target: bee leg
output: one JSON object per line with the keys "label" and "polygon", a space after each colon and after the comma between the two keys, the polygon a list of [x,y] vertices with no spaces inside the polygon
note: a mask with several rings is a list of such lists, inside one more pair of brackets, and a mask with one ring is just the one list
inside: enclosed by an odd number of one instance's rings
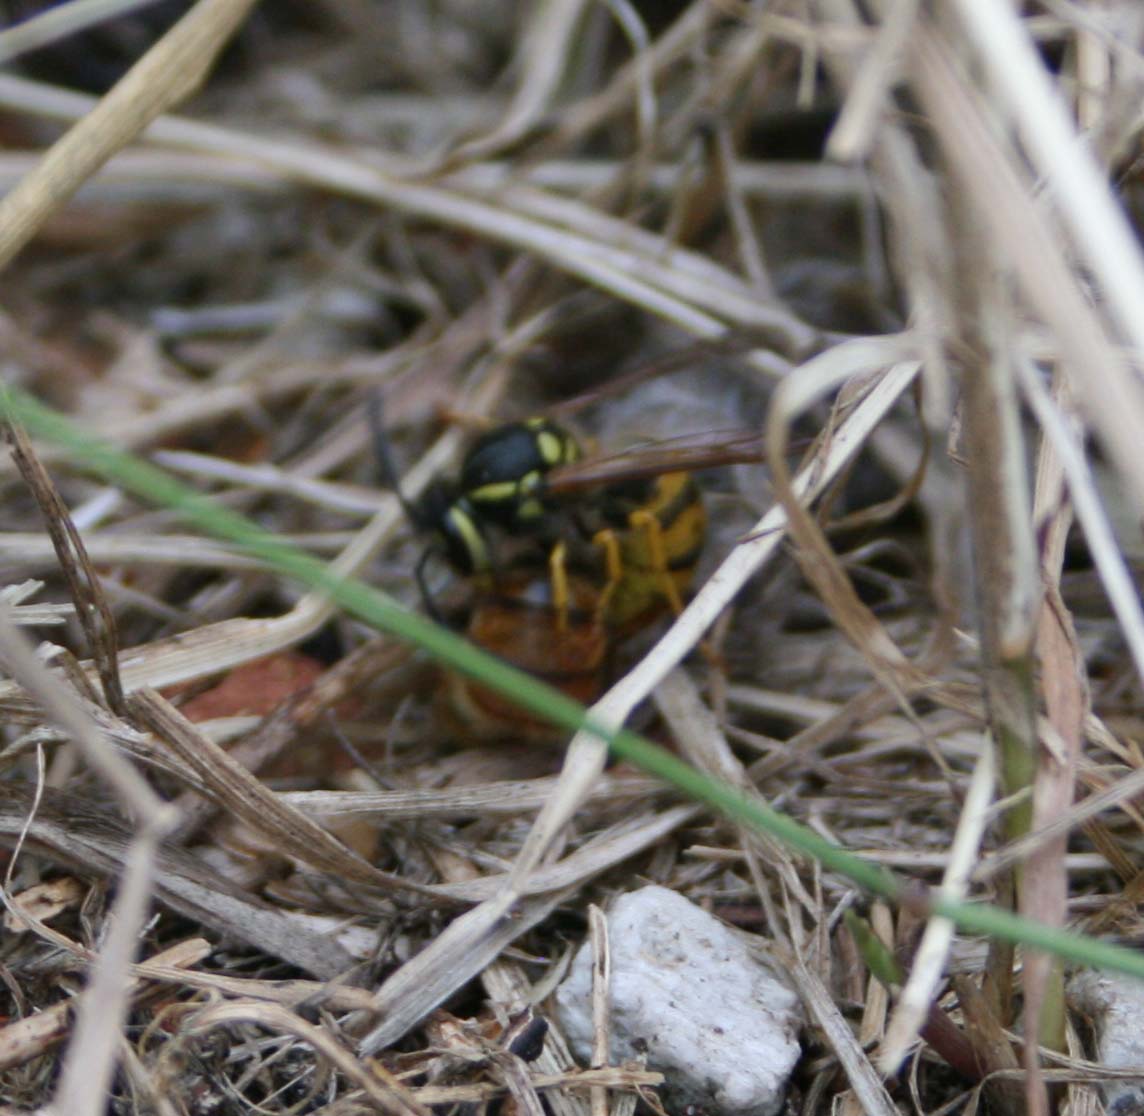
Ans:
{"label": "bee leg", "polygon": [[662,524],[655,514],[649,511],[641,509],[630,513],[629,522],[632,527],[644,531],[652,566],[659,583],[661,592],[676,616],[683,612],[683,603],[676,583],[672,576],[664,544]]}
{"label": "bee leg", "polygon": [[601,550],[604,557],[606,581],[603,591],[600,595],[597,612],[600,617],[607,618],[611,599],[620,584],[623,573],[623,564],[619,538],[612,528],[603,528],[592,537],[592,544]]}
{"label": "bee leg", "polygon": [[563,632],[567,630],[570,599],[566,562],[566,547],[562,540],[553,546],[548,558],[549,572],[552,600],[552,605],[557,617],[557,630]]}

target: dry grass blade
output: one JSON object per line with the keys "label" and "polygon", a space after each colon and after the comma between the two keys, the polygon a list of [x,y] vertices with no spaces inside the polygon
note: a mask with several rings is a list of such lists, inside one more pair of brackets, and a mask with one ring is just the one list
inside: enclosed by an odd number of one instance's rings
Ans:
{"label": "dry grass blade", "polygon": [[586,0],[545,0],[532,10],[519,45],[520,81],[514,97],[491,134],[469,140],[447,155],[433,170],[436,174],[490,155],[517,142],[536,124],[555,93],[576,40],[575,32],[584,12]]}
{"label": "dry grass blade", "polygon": [[[167,204],[224,198],[239,190],[269,197],[290,193],[291,177],[256,162],[231,156],[217,158],[174,151],[127,150],[112,158],[82,189],[84,200],[123,200],[124,196]],[[860,200],[869,190],[869,177],[862,168],[783,160],[737,160],[729,170],[731,187],[748,199],[767,199],[779,202],[810,198],[826,201]],[[473,190],[486,193],[513,183],[525,183],[555,191],[596,191],[616,181],[624,164],[608,159],[552,160],[521,166],[498,160],[483,161],[458,172],[457,178]],[[676,163],[660,162],[647,168],[646,189],[670,195],[679,188],[681,170]],[[0,188],[9,188],[35,165],[34,157],[18,153],[0,152]]]}
{"label": "dry grass blade", "polygon": [[[1024,860],[1042,844],[1059,839],[1075,829],[1083,827],[1085,823],[1118,805],[1128,803],[1144,790],[1144,769],[1137,770],[1098,793],[1090,796],[1014,843],[991,855],[979,868],[975,875],[978,880],[986,880],[995,872],[1008,870],[1015,864]],[[1127,880],[1136,876],[1133,867],[1122,877]]]}
{"label": "dry grass blade", "polygon": [[282,852],[338,877],[390,891],[421,890],[415,883],[376,869],[344,846],[331,834],[309,818],[291,808],[261,783],[243,766],[203,734],[164,699],[152,690],[144,690],[132,696],[131,708],[135,716],[177,754],[181,761],[197,773],[205,786],[230,815],[269,837]]}
{"label": "dry grass blade", "polygon": [[320,1007],[334,1012],[370,1011],[371,996],[367,990],[328,981],[286,980],[274,981],[230,976],[211,972],[190,971],[159,963],[156,958],[136,967],[147,979],[170,984],[183,989],[198,989],[242,1000],[264,1001],[295,1009]]}
{"label": "dry grass blade", "polygon": [[[539,1073],[531,1078],[531,1083],[537,1090],[545,1090],[550,1104],[562,1095],[575,1096],[578,1092],[598,1088],[609,1090],[652,1090],[663,1083],[663,1074],[626,1066],[583,1070],[554,1074]],[[477,1083],[463,1086],[423,1086],[413,1091],[420,1103],[431,1106],[469,1101],[476,1102],[491,1100],[506,1093],[505,1087],[494,1083]]]}
{"label": "dry grass blade", "polygon": [[825,153],[829,158],[842,162],[854,161],[868,156],[875,141],[879,116],[885,111],[889,90],[894,80],[919,7],[918,0],[895,0],[883,20],[874,44],[852,82],[842,109],[828,139]]}
{"label": "dry grass blade", "polygon": [[1140,676],[1144,678],[1144,614],[1123,554],[1119,550],[1114,532],[1095,486],[1094,479],[1075,434],[1028,361],[1019,359],[1017,367],[1024,396],[1037,418],[1045,437],[1050,440],[1067,479],[1069,501],[1083,527],[1088,545]]}
{"label": "dry grass blade", "polygon": [[[1065,494],[1063,464],[1055,450],[1053,438],[1047,433],[1040,448],[1033,513],[1042,530],[1042,579],[1045,594],[1038,621],[1036,653],[1041,666],[1041,690],[1056,746],[1043,745],[1038,755],[1038,767],[1033,788],[1032,828],[1038,829],[1068,810],[1074,799],[1086,715],[1090,711],[1082,657],[1075,625],[1061,595],[1060,580],[1073,513]],[[1027,1017],[1037,1020],[1040,1043],[1056,1051],[1065,1049],[1066,1013],[1062,1001],[1064,990],[1060,966],[1048,956],[1031,952],[1023,959]],[[1068,839],[1063,836],[1040,846],[1024,867],[1030,897],[1027,909],[1037,919],[1051,925],[1064,925],[1067,919],[1068,879],[1064,863]]]}
{"label": "dry grass blade", "polygon": [[[64,1001],[50,1009],[11,1023],[0,1029],[0,1072],[46,1054],[53,1045],[63,1041],[72,1030],[74,1005],[71,1001]],[[174,979],[182,979],[186,974],[182,971],[196,965],[207,957],[212,947],[202,939],[194,939],[164,951],[135,966],[136,973],[150,977],[153,965],[174,975]],[[134,1001],[147,993],[139,975],[130,981],[129,994]]]}
{"label": "dry grass blade", "polygon": [[376,993],[373,1007],[385,1020],[366,1035],[361,1044],[363,1053],[371,1054],[399,1039],[438,1004],[487,966],[502,950],[592,878],[640,851],[653,847],[675,829],[695,818],[699,808],[685,805],[645,820],[621,823],[560,862],[536,871],[528,882],[528,891],[519,896],[505,886],[512,874],[461,884],[440,884],[439,893],[481,900],[480,905],[456,919],[421,952],[389,977]]}
{"label": "dry grass blade", "polygon": [[[874,614],[859,598],[827,541],[824,530],[809,515],[793,485],[785,457],[790,427],[804,406],[818,394],[825,395],[849,378],[844,367],[833,367],[837,349],[816,361],[816,367],[805,366],[798,376],[787,379],[775,393],[767,419],[768,454],[777,495],[787,515],[788,529],[799,550],[795,551],[805,576],[815,587],[843,632],[861,649],[877,678],[894,694],[904,709],[908,709],[907,690],[920,684],[921,676],[909,663]],[[860,404],[867,385],[852,383],[853,400],[844,390],[835,406],[843,412]],[[828,445],[838,420],[832,418],[825,436]]]}
{"label": "dry grass blade", "polygon": [[[195,566],[206,569],[239,570],[257,570],[262,567],[258,561],[200,537],[172,533],[156,536],[140,536],[119,535],[111,538],[89,537],[84,545],[90,561],[98,564],[123,566],[164,564],[172,566]],[[42,535],[28,532],[6,532],[0,542],[0,549],[6,564],[15,569],[34,571],[46,571],[54,568],[59,553],[50,540]],[[344,537],[316,540],[320,545],[307,548],[321,555],[335,549],[346,541]]]}
{"label": "dry grass blade", "polygon": [[[1040,591],[1026,466],[1012,365],[1012,343],[1002,311],[1004,294],[999,283],[980,282],[960,288],[968,293],[961,306],[965,344],[966,378],[964,424],[969,464],[970,517],[983,671],[983,685],[991,728],[990,741],[997,748],[1001,787],[1011,804],[1005,814],[1005,830],[1010,839],[1025,835],[1032,824],[1031,794],[1038,752],[1034,682],[1034,647],[1036,616]],[[963,232],[957,272],[964,279],[995,258],[988,242],[980,235],[972,214],[962,210],[958,218]],[[996,945],[992,951],[990,973],[997,986],[999,1024],[1011,1025],[1013,948]],[[1032,884],[1018,865],[1013,878],[1017,907],[1026,913],[1033,898]],[[1044,1105],[1043,1087],[1034,1074],[1029,1077],[1030,1092]]]}
{"label": "dry grass blade", "polygon": [[[656,845],[677,829],[692,821],[701,812],[699,807],[692,805],[679,805],[657,813],[648,812],[625,818],[592,837],[573,852],[556,862],[537,869],[530,878],[524,894],[539,895],[585,884],[626,860]],[[498,898],[511,874],[507,873],[475,880],[466,884],[437,884],[437,893],[458,899],[494,902]]]}
{"label": "dry grass blade", "polygon": [[[610,1026],[608,1006],[611,975],[610,950],[604,912],[593,904],[589,909],[589,927],[593,953],[592,1011],[594,1036],[591,1066],[597,1068],[606,1066],[610,1059]],[[607,1116],[607,1093],[601,1089],[592,1089],[591,1094],[591,1116]]]}
{"label": "dry grass blade", "polygon": [[[927,163],[910,134],[891,116],[886,116],[876,134],[870,160],[874,175],[873,189],[892,220],[887,223],[896,272],[903,284],[910,320],[914,322],[924,362],[922,371],[927,425],[938,431],[947,428],[952,416],[954,387],[942,343],[950,334],[952,312],[943,280],[951,258],[950,232],[943,221],[943,204],[938,181],[928,172]],[[851,30],[863,27],[863,18],[853,0],[819,0],[818,6],[823,17]],[[855,57],[845,52],[827,53],[824,60],[840,89],[848,94],[859,77],[860,69]],[[903,54],[903,61],[909,63],[909,50]]]}
{"label": "dry grass blade", "polygon": [[[754,526],[749,540],[739,545],[727,558],[647,656],[593,706],[592,713],[601,725],[618,725],[695,646],[748,580],[779,549],[786,524],[786,510],[776,506]],[[865,439],[909,385],[920,368],[915,362],[904,362],[889,368],[862,402],[834,434],[824,453],[824,460],[802,470],[791,486],[799,499],[814,500],[857,452]],[[569,746],[562,774],[562,785],[542,810],[514,866],[513,884],[521,886],[602,773],[606,752],[597,738],[581,732]],[[882,361],[901,351],[893,341],[866,347],[858,345],[838,357],[836,349],[826,356],[840,361],[856,372],[864,360]]]}
{"label": "dry grass blade", "polygon": [[114,713],[124,713],[124,694],[118,667],[119,648],[114,617],[83,542],[58,492],[22,430],[9,426],[7,432],[15,462],[40,507],[58,562],[66,577],[78,617],[82,625],[101,680],[105,700]]}
{"label": "dry grass blade", "polygon": [[[954,936],[954,928],[948,920],[935,918],[928,922],[880,1050],[878,1060],[879,1069],[888,1076],[898,1070],[911,1045],[924,1025],[937,999],[939,986]],[[950,862],[943,876],[941,890],[947,897],[958,899],[965,895],[989,819],[989,804],[994,792],[995,776],[994,748],[986,742],[982,748],[963,807],[951,849]]]}
{"label": "dry grass blade", "polygon": [[[327,930],[311,927],[303,916],[292,917],[256,900],[184,852],[163,847],[158,854],[158,873],[154,885],[158,899],[178,912],[232,940],[248,943],[321,978],[331,978],[351,969],[356,961]],[[103,876],[112,876],[123,871],[132,834],[117,817],[75,796],[48,789],[44,795],[27,830],[29,841],[55,861]],[[0,783],[0,841],[12,845],[22,832],[33,801],[32,795],[18,784]]]}
{"label": "dry grass blade", "polygon": [[293,1012],[277,1004],[236,1002],[207,1008],[195,1015],[191,1025],[192,1031],[200,1034],[217,1027],[234,1024],[251,1024],[294,1036],[310,1045],[336,1069],[361,1089],[382,1111],[393,1116],[428,1116],[429,1110],[412,1095],[409,1090],[376,1061],[364,1062],[342,1046],[324,1029],[307,1022]]}
{"label": "dry grass blade", "polygon": [[[514,815],[539,808],[550,797],[556,782],[555,777],[516,782],[504,782],[426,790],[362,791],[325,791],[280,792],[279,798],[311,818],[333,820],[354,818],[392,821],[418,817],[465,817],[473,814]],[[659,781],[645,776],[604,776],[592,790],[592,801],[644,802],[663,786]]]}
{"label": "dry grass blade", "polygon": [[23,21],[0,32],[0,64],[5,64],[25,53],[40,49],[55,41],[77,33],[90,25],[102,22],[122,13],[147,6],[156,0],[71,0]]}
{"label": "dry grass blade", "polygon": [[254,6],[255,0],[200,0],[188,14],[75,129],[56,144],[34,171],[0,201],[0,267],[5,267],[34,235],[45,220],[115,153],[136,139],[152,120],[190,96],[205,79],[219,51]]}
{"label": "dry grass blade", "polygon": [[[742,790],[748,796],[758,795],[744,767],[734,754],[717,721],[694,684],[681,670],[677,669],[658,687],[653,696],[682,754],[696,767]],[[769,907],[769,892],[758,875],[757,861],[761,861],[781,880],[785,891],[807,907],[814,906],[795,870],[792,858],[781,844],[740,826],[738,838],[749,860],[762,905]],[[769,932],[782,942],[785,936],[773,911],[768,909]]]}
{"label": "dry grass blade", "polygon": [[[0,658],[14,678],[39,699],[48,716],[67,731],[92,765],[114,786],[136,818],[137,830],[124,849],[115,925],[94,964],[90,981],[79,1008],[76,1030],[57,1093],[57,1101],[65,1112],[96,1113],[102,1106],[104,1092],[114,1070],[115,1049],[127,1002],[126,972],[137,947],[137,937],[145,919],[151,895],[158,843],[175,821],[174,811],[160,800],[128,763],[116,754],[97,726],[89,720],[75,695],[40,663],[22,632],[10,620],[5,609],[0,609]],[[20,818],[18,832],[26,834],[36,827],[38,819]]]}
{"label": "dry grass blade", "polygon": [[[981,57],[1004,100],[1003,109],[1013,112],[1023,142],[1034,164],[1054,194],[1086,268],[1095,276],[1124,336],[1138,351],[1144,348],[1144,334],[1138,309],[1144,297],[1144,255],[1092,154],[1071,121],[1049,71],[1011,9],[981,0],[959,0],[950,7],[956,10],[967,37]],[[1130,412],[1116,423],[1116,445],[1121,448],[1120,438],[1127,433],[1125,421],[1138,420],[1144,400],[1139,383],[1120,364],[1106,368],[1102,386],[1114,403],[1130,405]],[[1140,482],[1140,467],[1129,459],[1125,480]]]}
{"label": "dry grass blade", "polygon": [[1144,397],[1127,361],[1114,346],[1084,294],[1032,192],[1016,172],[1014,155],[1001,149],[952,64],[947,49],[930,29],[919,23],[911,79],[951,156],[951,166],[972,203],[976,216],[1016,273],[1025,295],[1051,329],[1079,398],[1118,466],[1139,510],[1144,510],[1144,478],[1139,469],[1137,432],[1144,424]]}
{"label": "dry grass blade", "polygon": [[830,1048],[837,1058],[861,1106],[861,1111],[870,1116],[889,1116],[897,1111],[880,1076],[874,1068],[867,1054],[859,1045],[850,1027],[840,1012],[820,978],[810,970],[800,956],[790,971],[803,1002],[812,1020],[822,1031]]}

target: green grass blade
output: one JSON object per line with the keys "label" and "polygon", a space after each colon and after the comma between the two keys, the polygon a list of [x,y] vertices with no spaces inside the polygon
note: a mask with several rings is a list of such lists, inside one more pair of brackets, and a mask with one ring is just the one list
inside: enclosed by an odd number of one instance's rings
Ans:
{"label": "green grass blade", "polygon": [[375,588],[332,573],[329,567],[245,518],[203,496],[148,463],[87,434],[69,420],[15,388],[1,388],[0,418],[23,425],[36,436],[63,447],[78,465],[146,501],[173,509],[202,531],[232,543],[276,570],[326,594],[347,612],[386,633],[419,646],[449,667],[513,699],[526,710],[570,732],[585,729],[608,743],[615,753],[731,818],[773,836],[872,893],[949,919],[964,931],[989,935],[1050,952],[1072,961],[1120,971],[1144,979],[1144,956],[1116,945],[1050,927],[993,907],[944,899],[886,869],[857,857],[761,802],[708,777],[645,738],[626,729],[612,730],[593,721],[586,709],[561,692],[477,649],[458,635],[409,610]]}

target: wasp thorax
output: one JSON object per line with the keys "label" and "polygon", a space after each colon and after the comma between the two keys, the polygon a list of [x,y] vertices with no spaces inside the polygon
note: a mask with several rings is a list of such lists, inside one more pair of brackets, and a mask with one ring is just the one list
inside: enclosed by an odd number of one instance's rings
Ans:
{"label": "wasp thorax", "polygon": [[460,487],[465,496],[484,517],[505,526],[523,526],[542,518],[548,508],[544,487],[545,474],[556,467],[574,462],[581,457],[580,447],[572,435],[552,421],[544,418],[534,418],[518,423],[511,423],[491,431],[478,440],[466,456],[461,472]]}

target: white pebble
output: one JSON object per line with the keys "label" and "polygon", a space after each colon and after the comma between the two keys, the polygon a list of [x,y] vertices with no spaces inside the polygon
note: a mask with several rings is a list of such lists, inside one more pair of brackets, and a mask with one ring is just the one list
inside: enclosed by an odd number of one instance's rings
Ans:
{"label": "white pebble", "polygon": [[[646,1059],[647,1067],[665,1074],[664,1099],[669,1111],[681,1111],[687,1104],[727,1116],[773,1116],[781,1107],[790,1074],[801,1052],[796,1037],[801,1020],[797,996],[768,973],[736,935],[718,920],[672,890],[651,885],[617,899],[607,916],[612,968],[609,995],[610,1052],[613,1063]],[[586,1063],[590,1059],[593,1037],[591,1006],[592,956],[587,943],[577,953],[568,976],[556,993],[559,1020],[577,1056]]]}
{"label": "white pebble", "polygon": [[[1125,975],[1103,972],[1081,971],[1068,982],[1068,997],[1071,1005],[1092,1020],[1096,1036],[1099,1061],[1108,1068],[1121,1070],[1144,1066],[1144,982]],[[1101,1087],[1107,1112],[1112,1116],[1137,1116],[1144,1111],[1144,1076],[1137,1078],[1111,1078]]]}

